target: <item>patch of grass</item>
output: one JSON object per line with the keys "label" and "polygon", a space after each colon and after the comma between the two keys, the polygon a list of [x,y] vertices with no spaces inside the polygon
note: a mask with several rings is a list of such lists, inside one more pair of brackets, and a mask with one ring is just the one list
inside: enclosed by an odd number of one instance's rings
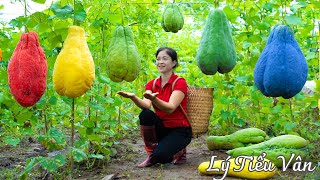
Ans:
{"label": "patch of grass", "polygon": [[1,168],[0,171],[0,179],[7,180],[16,179],[18,174],[19,174],[23,171],[22,170],[21,168]]}
{"label": "patch of grass", "polygon": [[[15,166],[4,168],[0,168],[0,179],[3,180],[8,180],[19,179],[19,175],[23,172],[24,168],[23,166],[19,165],[13,165]],[[29,174],[29,178],[33,179],[37,179],[38,177],[42,177],[41,172],[39,171],[33,171],[33,172]]]}
{"label": "patch of grass", "polygon": [[318,164],[318,167],[312,172],[307,173],[304,179],[306,180],[315,179],[320,179],[320,164]]}

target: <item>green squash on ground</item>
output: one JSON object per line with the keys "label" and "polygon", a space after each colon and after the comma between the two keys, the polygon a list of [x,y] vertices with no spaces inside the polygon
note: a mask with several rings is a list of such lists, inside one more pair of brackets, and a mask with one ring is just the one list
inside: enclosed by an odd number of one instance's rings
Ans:
{"label": "green squash on ground", "polygon": [[215,9],[210,11],[206,24],[203,31],[198,50],[196,57],[197,64],[200,69],[204,74],[209,75],[214,75],[217,71],[222,74],[230,72],[236,64],[236,53],[234,44],[228,22],[228,20],[223,10]]}
{"label": "green squash on ground", "polygon": [[136,79],[139,73],[140,69],[140,56],[138,52],[137,48],[134,42],[134,37],[132,32],[129,26],[117,26],[113,34],[111,42],[108,49],[106,57],[107,65],[107,73],[110,79],[115,82],[120,82],[124,80],[130,82]]}
{"label": "green squash on ground", "polygon": [[247,128],[235,132],[229,135],[223,136],[209,136],[207,139],[207,145],[209,150],[224,149],[228,150],[231,149],[247,146],[249,144],[254,144],[262,142],[269,139],[269,138],[265,132],[257,128]]}
{"label": "green squash on ground", "polygon": [[307,157],[308,153],[307,152],[307,146],[310,142],[299,136],[293,135],[282,135],[277,137],[276,137],[269,139],[271,140],[265,141],[260,143],[245,147],[241,147],[237,148],[227,151],[227,154],[231,155],[232,157],[245,156],[250,156],[254,155],[258,156],[263,152],[267,153],[266,154],[266,158],[273,162],[277,167],[282,167],[283,163],[282,159],[277,159],[280,155],[284,156],[284,157],[287,163],[291,156],[291,153],[294,153],[295,155],[292,162],[293,163],[297,156],[300,155],[302,159],[302,160]]}
{"label": "green squash on ground", "polygon": [[170,3],[168,4],[167,4],[162,15],[162,19],[161,24],[163,29],[167,32],[171,32],[176,33],[180,30],[181,30],[184,24],[184,19],[183,15],[180,10],[178,6],[174,3]]}

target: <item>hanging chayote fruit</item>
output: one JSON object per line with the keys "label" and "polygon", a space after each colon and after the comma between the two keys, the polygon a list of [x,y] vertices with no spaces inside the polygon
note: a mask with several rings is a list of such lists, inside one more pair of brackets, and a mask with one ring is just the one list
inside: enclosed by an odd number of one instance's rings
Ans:
{"label": "hanging chayote fruit", "polygon": [[93,59],[88,47],[85,36],[85,32],[83,28],[76,26],[70,26],[68,30],[68,34],[64,42],[63,47],[57,58],[54,66],[53,75],[53,84],[55,89],[58,94],[63,96],[67,96],[71,98],[75,98],[80,96],[87,92],[91,87],[95,78],[95,68]]}
{"label": "hanging chayote fruit", "polygon": [[184,19],[183,15],[180,10],[178,6],[174,3],[170,3],[168,4],[167,4],[162,15],[162,19],[161,24],[163,28],[166,32],[171,32],[176,33],[180,30],[181,30],[184,24]]}
{"label": "hanging chayote fruit", "polygon": [[10,90],[14,97],[21,106],[26,107],[32,106],[37,103],[44,93],[46,89],[47,65],[46,57],[42,48],[39,43],[38,35],[34,32],[30,32],[28,33],[23,33],[13,53],[8,65],[8,81]]}
{"label": "hanging chayote fruit", "polygon": [[308,66],[306,62],[305,58],[299,46],[294,37],[293,33],[289,27],[285,25],[276,25],[272,30],[267,43],[258,60],[254,70],[254,81],[257,87],[265,96],[272,97],[277,97],[281,96],[287,99],[292,97],[299,93],[303,87],[307,79],[308,70]]}
{"label": "hanging chayote fruit", "polygon": [[230,72],[236,64],[236,53],[234,43],[232,37],[231,31],[228,22],[228,20],[223,10],[217,9],[213,9],[215,10],[211,10],[207,19],[206,24],[203,31],[196,57],[197,64],[200,69],[204,74],[209,75],[214,75],[217,71],[222,74]]}
{"label": "hanging chayote fruit", "polygon": [[130,82],[136,79],[139,73],[140,69],[140,57],[136,46],[134,40],[133,34],[129,26],[117,26],[113,34],[107,53],[106,57],[107,65],[107,73],[110,79],[115,82],[120,82],[124,80]]}

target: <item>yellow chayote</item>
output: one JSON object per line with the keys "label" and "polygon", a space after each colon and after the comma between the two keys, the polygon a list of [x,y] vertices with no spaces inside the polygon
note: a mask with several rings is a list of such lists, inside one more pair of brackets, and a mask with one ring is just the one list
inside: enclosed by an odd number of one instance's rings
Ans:
{"label": "yellow chayote", "polygon": [[68,34],[66,38],[62,49],[57,58],[54,66],[53,75],[53,81],[54,87],[56,91],[59,95],[66,96],[73,98],[79,97],[88,91],[92,85],[95,78],[95,68],[93,59],[88,47],[85,37],[85,32],[83,28],[76,26],[70,26],[68,30]]}

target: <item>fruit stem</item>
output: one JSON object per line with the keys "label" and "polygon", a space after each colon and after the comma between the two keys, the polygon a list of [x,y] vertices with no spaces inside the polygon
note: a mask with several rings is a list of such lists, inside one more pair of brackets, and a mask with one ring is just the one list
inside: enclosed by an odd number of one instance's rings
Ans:
{"label": "fruit stem", "polygon": [[122,0],[120,0],[120,6],[122,19],[122,26],[124,26],[124,18],[123,5]]}
{"label": "fruit stem", "polygon": [[[27,0],[24,0],[24,15],[26,19],[27,16]],[[29,32],[26,24],[25,25],[25,32],[29,33],[27,32]]]}

